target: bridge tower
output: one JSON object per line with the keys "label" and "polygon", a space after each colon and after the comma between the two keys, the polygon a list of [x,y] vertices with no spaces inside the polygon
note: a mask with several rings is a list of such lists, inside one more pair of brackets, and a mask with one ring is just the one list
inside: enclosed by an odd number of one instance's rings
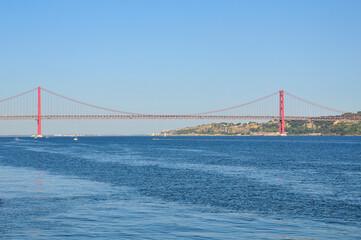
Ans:
{"label": "bridge tower", "polygon": [[41,132],[41,87],[38,87],[38,110],[37,125],[37,137],[42,137]]}
{"label": "bridge tower", "polygon": [[284,90],[280,90],[279,93],[279,134],[285,134],[285,129],[284,112]]}

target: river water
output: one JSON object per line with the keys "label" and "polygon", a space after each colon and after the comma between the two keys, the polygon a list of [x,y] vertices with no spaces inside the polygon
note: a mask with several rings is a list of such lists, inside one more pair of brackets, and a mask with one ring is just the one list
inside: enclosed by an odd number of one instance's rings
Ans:
{"label": "river water", "polygon": [[168,137],[155,140],[151,137],[79,137],[78,142],[70,138],[55,137],[39,139],[23,138],[17,141],[12,138],[0,138],[0,239],[219,239],[361,239],[361,137]]}

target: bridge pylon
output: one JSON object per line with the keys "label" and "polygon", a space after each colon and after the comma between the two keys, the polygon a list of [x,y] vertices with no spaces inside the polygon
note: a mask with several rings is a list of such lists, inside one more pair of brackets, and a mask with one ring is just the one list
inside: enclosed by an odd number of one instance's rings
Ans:
{"label": "bridge pylon", "polygon": [[41,132],[41,87],[38,87],[38,109],[37,124],[37,137],[42,137]]}
{"label": "bridge pylon", "polygon": [[280,135],[284,135],[285,133],[285,128],[284,111],[284,90],[280,90],[279,93],[279,133]]}

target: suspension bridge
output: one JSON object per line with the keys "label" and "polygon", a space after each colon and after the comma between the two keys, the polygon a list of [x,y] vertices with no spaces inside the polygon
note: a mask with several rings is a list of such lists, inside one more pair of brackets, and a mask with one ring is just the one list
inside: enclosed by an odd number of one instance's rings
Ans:
{"label": "suspension bridge", "polygon": [[98,119],[106,120],[113,119],[125,119],[129,120],[138,119],[190,119],[213,120],[277,120],[279,123],[279,134],[285,135],[285,120],[292,120],[298,121],[303,120],[328,121],[360,121],[360,118],[352,118],[343,116],[346,112],[324,106],[299,97],[285,91],[281,90],[255,100],[231,107],[200,113],[173,115],[137,113],[117,110],[98,106],[64,96],[41,87],[38,87],[17,95],[0,100],[0,120],[35,120],[37,123],[37,136],[41,137],[42,133],[41,124],[43,120]]}

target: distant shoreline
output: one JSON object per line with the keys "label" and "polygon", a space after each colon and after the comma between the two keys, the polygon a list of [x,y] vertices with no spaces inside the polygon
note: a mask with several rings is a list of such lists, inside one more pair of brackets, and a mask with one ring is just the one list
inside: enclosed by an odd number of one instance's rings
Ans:
{"label": "distant shoreline", "polygon": [[[230,136],[228,135],[237,136],[279,136],[279,121],[269,121],[267,122],[255,122],[239,123],[219,122],[200,125],[176,129],[174,130],[166,130],[154,135],[163,136],[161,135],[173,136],[177,135],[188,136],[190,135],[195,136],[203,136],[207,135],[216,136]],[[285,123],[285,133],[290,136],[361,136],[361,121],[309,121],[303,120],[295,121],[287,120]],[[353,115],[355,115],[361,118],[361,112]]]}
{"label": "distant shoreline", "polygon": [[[168,135],[165,137],[161,135],[147,135],[142,135],[91,135],[78,135],[76,136],[81,138],[86,137],[144,137],[157,138],[178,137],[281,137],[278,135],[205,135]],[[318,135],[310,134],[311,135],[305,134],[292,134],[286,135],[287,138],[287,136],[291,137],[298,136],[320,137],[335,137],[339,136],[346,137],[351,137],[355,136],[357,137],[361,137],[361,135],[321,135],[323,134]],[[34,137],[27,135],[0,135],[0,138],[34,138]],[[48,138],[72,138],[76,135],[68,136],[55,136],[49,135]],[[44,136],[43,138],[39,138],[42,139],[46,139]]]}

